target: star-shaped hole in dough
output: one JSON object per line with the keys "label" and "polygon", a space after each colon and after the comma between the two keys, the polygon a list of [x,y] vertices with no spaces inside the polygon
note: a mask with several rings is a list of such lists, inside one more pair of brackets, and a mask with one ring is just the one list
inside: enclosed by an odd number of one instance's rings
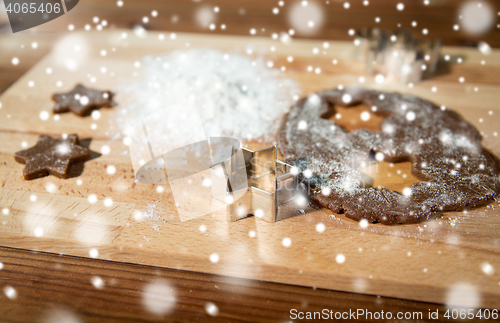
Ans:
{"label": "star-shaped hole in dough", "polygon": [[80,84],[77,84],[74,89],[66,93],[57,93],[52,96],[52,99],[56,102],[53,109],[54,113],[64,113],[70,111],[80,116],[85,116],[90,115],[93,110],[102,108],[103,107],[111,107],[115,105],[112,99],[114,94],[110,91],[102,91],[88,88]]}
{"label": "star-shaped hole in dough", "polygon": [[90,158],[90,151],[86,148],[78,145],[79,140],[77,134],[73,134],[57,139],[44,135],[40,136],[35,146],[28,149],[16,152],[14,156],[17,161],[25,164],[23,171],[23,177],[28,180],[50,175],[49,174],[62,178],[67,178],[72,163],[84,160]]}

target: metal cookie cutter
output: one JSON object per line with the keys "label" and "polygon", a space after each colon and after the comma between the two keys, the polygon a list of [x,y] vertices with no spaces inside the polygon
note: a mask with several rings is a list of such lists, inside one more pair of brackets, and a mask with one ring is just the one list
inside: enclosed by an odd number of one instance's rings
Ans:
{"label": "metal cookie cutter", "polygon": [[406,29],[397,29],[391,34],[377,28],[364,28],[357,31],[355,42],[356,47],[354,53],[355,59],[364,62],[368,73],[381,73],[394,78],[402,83],[406,83],[417,82],[435,72],[439,59],[442,42],[436,39],[426,40],[417,39],[413,37],[410,30]]}
{"label": "metal cookie cutter", "polygon": [[210,169],[212,184],[212,197],[227,203],[227,219],[231,222],[253,215],[268,222],[275,222],[299,214],[300,210],[294,200],[297,193],[297,186],[298,180],[297,176],[298,170],[294,167],[281,161],[277,160],[277,149],[275,145],[261,150],[255,151],[243,148],[237,152],[233,152],[228,160],[212,165]]}

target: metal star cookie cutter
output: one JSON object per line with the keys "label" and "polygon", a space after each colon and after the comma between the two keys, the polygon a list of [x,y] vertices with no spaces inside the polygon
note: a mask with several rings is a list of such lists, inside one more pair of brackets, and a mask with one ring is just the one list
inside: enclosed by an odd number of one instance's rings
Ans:
{"label": "metal star cookie cutter", "polygon": [[439,39],[421,40],[412,37],[411,30],[405,29],[398,29],[391,35],[384,31],[378,28],[364,28],[357,31],[356,35],[354,57],[359,61],[364,62],[368,73],[381,73],[394,78],[402,83],[411,83],[419,81],[435,72],[439,59],[442,43]]}
{"label": "metal star cookie cutter", "polygon": [[227,203],[227,221],[233,222],[252,215],[268,222],[274,222],[291,217],[300,213],[300,208],[294,200],[297,194],[298,176],[298,169],[277,159],[277,146],[272,146],[267,148],[255,151],[244,148],[232,153],[230,158],[222,162],[212,165],[210,169],[212,184],[212,197]]}

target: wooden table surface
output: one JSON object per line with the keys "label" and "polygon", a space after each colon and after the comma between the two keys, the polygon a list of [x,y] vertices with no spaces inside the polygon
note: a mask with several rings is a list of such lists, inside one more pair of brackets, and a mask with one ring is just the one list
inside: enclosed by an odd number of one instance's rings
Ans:
{"label": "wooden table surface", "polygon": [[[176,321],[205,321],[211,319],[222,322],[233,321],[284,321],[290,318],[289,312],[292,307],[310,311],[326,308],[340,311],[359,308],[375,311],[423,311],[439,309],[442,316],[445,309],[443,305],[319,289],[241,279],[147,266],[51,254],[11,248],[0,247],[0,260],[4,266],[0,273],[0,287],[13,286],[17,292],[17,298],[9,299],[2,295],[4,301],[0,303],[0,313],[7,313],[5,321],[30,322],[37,320],[54,321],[56,316],[91,321],[152,321],[165,319]],[[2,69],[2,81],[5,87],[18,78],[19,72],[38,60],[42,54],[50,49],[54,41],[54,36],[39,34],[20,37],[3,37],[0,41],[2,52],[2,66],[9,66],[8,70]],[[483,97],[486,102],[486,109],[498,102],[494,94],[498,80],[495,68],[478,72],[479,60],[473,59],[471,65],[464,66],[456,65],[438,78],[446,92],[453,93],[455,88],[449,85],[462,75],[473,84],[487,90]],[[143,309],[141,290],[149,283],[155,283],[159,281],[168,282],[177,292],[176,307],[165,317],[155,316]],[[216,303],[219,310],[218,317],[209,317],[205,308],[208,302]],[[92,285],[94,277],[100,277],[105,284],[101,290]],[[5,64],[14,56],[23,57],[20,65]],[[449,98],[447,103],[460,105],[461,97]],[[424,83],[420,93],[427,93],[431,83]],[[319,89],[314,86],[304,86],[305,93]],[[34,38],[38,45],[36,51],[29,48]],[[460,55],[461,49],[454,48],[449,53]],[[476,113],[472,110],[468,118],[476,118]],[[36,243],[31,245],[31,249],[37,249]]]}
{"label": "wooden table surface", "polygon": [[[429,310],[434,311],[439,310],[440,316],[436,322],[448,321],[443,316],[446,309],[443,305],[351,293],[242,279],[238,279],[155,267],[73,257],[8,248],[0,248],[0,258],[4,265],[0,278],[0,286],[10,285],[17,290],[17,299],[8,299],[2,292],[0,306],[1,322],[151,322],[158,321],[181,322],[288,322],[290,318],[290,309],[297,309],[303,311],[321,311],[325,309],[341,312],[347,312],[351,309],[363,309],[373,312],[382,310],[386,312],[421,313],[425,316]],[[176,305],[168,315],[162,316],[155,315],[145,310],[142,301],[141,291],[146,285],[167,281],[176,291]],[[208,315],[205,307],[207,303],[217,304],[219,314],[214,317]],[[104,283],[104,288],[100,289],[94,287],[91,282],[96,277],[100,277]],[[375,322],[379,320],[361,319],[360,321]],[[51,319],[59,316],[59,320]]]}
{"label": "wooden table surface", "polygon": [[[287,32],[292,26],[288,17],[291,5],[300,1],[286,1],[282,8],[275,2],[260,0],[214,0],[209,2],[199,1],[160,0],[126,0],[122,7],[117,6],[117,1],[86,0],[81,2],[71,11],[52,22],[12,35],[4,7],[0,4],[0,33],[3,33],[0,49],[2,60],[0,60],[0,93],[27,71],[48,52],[57,39],[56,34],[66,32],[69,25],[73,25],[75,30],[83,30],[87,24],[95,31],[97,24],[92,21],[95,16],[99,18],[99,25],[104,19],[109,24],[103,29],[128,28],[139,25],[148,30],[176,32],[189,32],[230,35],[248,35],[252,27],[258,30],[258,36],[271,37],[273,33]],[[369,6],[364,6],[362,0],[348,1],[333,0],[329,1],[312,0],[311,3],[319,4],[323,13],[323,26],[312,34],[295,33],[294,37],[300,39],[352,40],[348,30],[366,27],[378,27],[389,31],[398,27],[409,28],[420,38],[442,38],[444,45],[477,47],[479,41],[485,41],[492,47],[500,48],[500,23],[496,14],[500,9],[500,1],[487,1],[493,10],[496,20],[491,29],[479,35],[468,35],[463,28],[455,31],[453,27],[459,21],[458,17],[461,6],[470,0],[430,0],[427,6],[423,0],[379,0],[369,1]],[[218,27],[214,30],[210,30],[209,23],[198,23],[197,16],[202,12]],[[18,65],[13,66],[10,61],[14,57],[18,57],[20,61]],[[395,8],[398,3],[405,4],[405,10],[399,11]],[[156,19],[150,15],[153,9],[159,13]],[[350,9],[343,9],[344,2],[350,2]],[[277,16],[271,11],[276,7],[281,10]],[[213,7],[219,7],[219,13],[213,15]],[[36,50],[31,47],[32,41],[38,43]],[[421,32],[424,28],[430,32],[426,35]],[[143,17],[148,17],[148,23],[143,23]],[[417,22],[417,26],[413,27],[412,22]],[[374,21],[378,17],[380,22]],[[224,24],[226,29],[220,28]]]}

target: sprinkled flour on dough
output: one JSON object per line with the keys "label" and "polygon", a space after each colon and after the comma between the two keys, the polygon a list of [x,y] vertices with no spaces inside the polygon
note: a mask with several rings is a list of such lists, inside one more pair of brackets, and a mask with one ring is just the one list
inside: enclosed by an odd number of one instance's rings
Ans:
{"label": "sprinkled flour on dough", "polygon": [[[481,145],[482,137],[475,127],[462,118],[459,114],[449,109],[443,109],[431,102],[411,95],[382,92],[347,86],[344,90],[326,90],[297,101],[284,119],[278,138],[279,146],[285,161],[294,164],[303,171],[299,176],[303,186],[312,199],[335,212],[341,212],[352,219],[389,224],[421,222],[437,215],[442,211],[460,211],[488,204],[500,194],[500,164],[497,158]],[[373,187],[365,182],[358,168],[382,160],[390,162],[408,161],[412,163],[412,174],[421,180],[404,189],[402,194],[383,187]],[[372,108],[373,113],[385,117],[380,124],[381,132],[362,128],[350,132],[334,122],[320,117],[328,113],[335,112],[335,106],[349,107],[360,103]],[[347,95],[350,100],[343,100]]]}
{"label": "sprinkled flour on dough", "polygon": [[[216,136],[220,135],[231,136],[240,140],[260,138],[266,140],[274,139],[280,117],[289,107],[293,101],[292,97],[300,92],[294,82],[283,77],[279,70],[267,67],[263,60],[241,55],[213,50],[197,49],[186,51],[176,51],[160,57],[146,56],[139,65],[137,78],[126,81],[118,91],[121,96],[122,107],[119,118],[115,120],[122,133],[142,116],[146,116],[156,111],[184,101],[191,96],[195,97],[207,136]],[[184,142],[185,138],[165,128],[165,140],[172,142]]]}

